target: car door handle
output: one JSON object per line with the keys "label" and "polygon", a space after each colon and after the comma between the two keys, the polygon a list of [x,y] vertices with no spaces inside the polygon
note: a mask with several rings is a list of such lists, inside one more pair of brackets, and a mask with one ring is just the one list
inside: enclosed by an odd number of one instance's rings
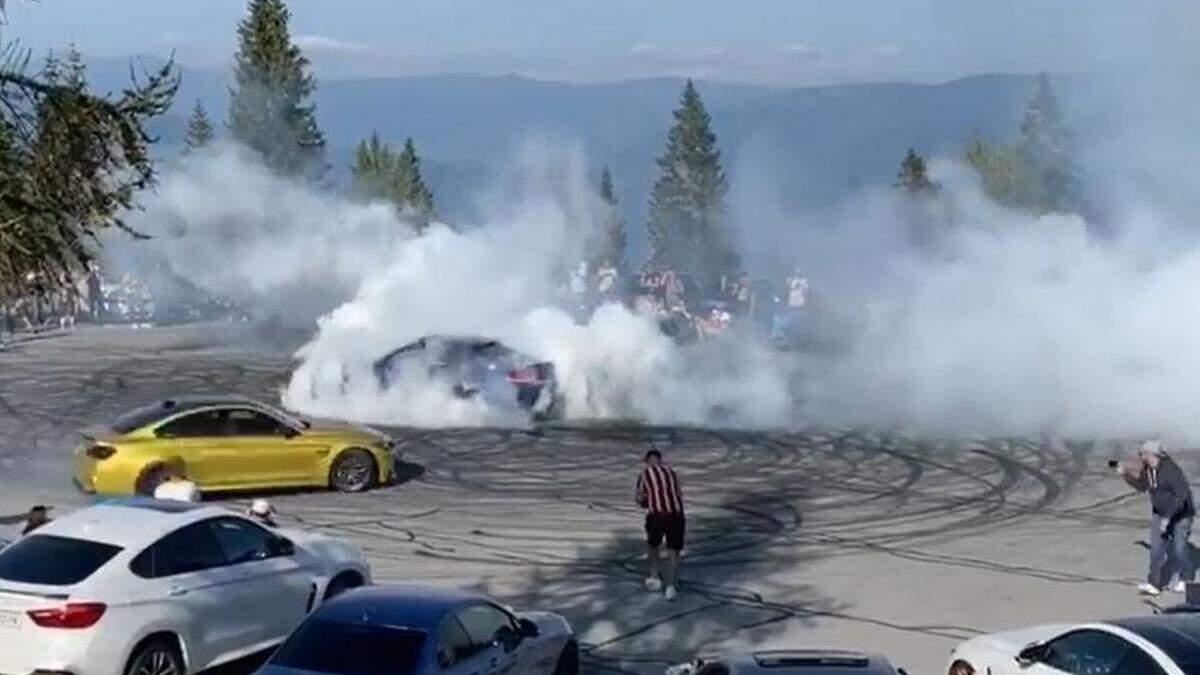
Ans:
{"label": "car door handle", "polygon": [[185,595],[189,592],[187,588],[183,587],[176,586],[169,588],[168,595],[172,597],[177,597]]}

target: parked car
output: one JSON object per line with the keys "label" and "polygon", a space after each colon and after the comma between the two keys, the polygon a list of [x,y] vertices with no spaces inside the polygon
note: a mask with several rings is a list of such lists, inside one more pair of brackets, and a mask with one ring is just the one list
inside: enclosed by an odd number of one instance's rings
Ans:
{"label": "parked car", "polygon": [[346,543],[314,534],[265,528],[246,518],[217,507],[138,498],[106,501],[59,518],[0,550],[0,673],[70,673],[74,675],[187,675],[271,648],[283,641],[313,608],[347,590],[370,582],[370,569],[360,550]]}
{"label": "parked car", "polygon": [[1076,625],[1046,625],[1009,632],[980,636],[967,641],[952,651],[948,670],[949,675],[1059,675],[1065,674],[1108,675],[1200,675],[1200,614],[1180,612]]}
{"label": "parked car", "polygon": [[387,436],[361,426],[332,422],[312,423],[268,405],[237,396],[222,397],[183,397],[161,401],[135,410],[117,419],[110,427],[79,432],[85,438],[74,451],[74,481],[84,492],[111,495],[152,495],[156,487],[172,474],[184,476],[206,492],[290,487],[327,486],[344,492],[358,492],[391,480],[395,467],[394,445]]}
{"label": "parked car", "polygon": [[800,649],[802,650],[766,650],[709,657],[672,667],[667,670],[668,675],[887,675],[906,675],[905,670],[896,668],[883,656],[849,651]]}
{"label": "parked car", "polygon": [[479,673],[510,673],[514,675],[577,675],[579,668],[579,652],[569,623],[560,616],[543,612],[516,613],[483,596],[445,589],[413,586],[378,586],[353,590],[318,609],[304,621],[271,658],[258,675],[299,675],[303,673],[327,673],[335,675],[463,675]]}
{"label": "parked car", "polygon": [[458,398],[480,398],[490,405],[527,411],[536,419],[551,417],[557,413],[557,383],[554,363],[541,361],[516,351],[493,339],[478,337],[456,337],[435,335],[424,337],[396,349],[374,362],[373,371],[380,387],[386,390],[404,378],[427,378],[443,383]]}

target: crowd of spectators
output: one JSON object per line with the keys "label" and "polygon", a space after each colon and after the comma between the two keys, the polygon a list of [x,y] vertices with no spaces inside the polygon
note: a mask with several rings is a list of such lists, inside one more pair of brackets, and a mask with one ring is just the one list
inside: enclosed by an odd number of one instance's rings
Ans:
{"label": "crowd of spectators", "polygon": [[797,326],[798,319],[809,309],[810,282],[799,267],[778,283],[767,281],[754,282],[745,271],[723,276],[715,283],[665,266],[648,263],[627,279],[612,261],[604,261],[599,264],[579,263],[563,284],[560,293],[563,303],[579,321],[586,321],[598,306],[608,303],[621,303],[640,315],[658,322],[664,333],[683,343],[710,339],[739,324],[760,326],[778,344],[784,344]]}

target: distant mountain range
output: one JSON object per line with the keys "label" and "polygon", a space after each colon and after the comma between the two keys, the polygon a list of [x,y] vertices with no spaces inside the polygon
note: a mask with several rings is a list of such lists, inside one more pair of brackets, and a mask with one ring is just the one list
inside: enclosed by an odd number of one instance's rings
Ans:
{"label": "distant mountain range", "polygon": [[[472,194],[485,185],[513,148],[532,135],[581,141],[596,172],[601,164],[611,165],[618,192],[634,230],[644,221],[646,197],[654,172],[654,157],[661,152],[683,82],[668,78],[589,84],[539,81],[517,76],[433,75],[427,76],[319,81],[316,97],[318,120],[327,136],[335,176],[345,176],[354,144],[374,130],[397,145],[410,135],[416,141],[443,215],[471,219]],[[799,202],[829,199],[856,184],[890,181],[906,149],[913,146],[927,156],[961,152],[975,135],[1001,140],[1014,136],[1025,103],[1032,91],[1033,77],[1021,75],[982,75],[937,85],[889,83],[786,89],[712,82],[697,83],[713,119],[728,171],[735,181],[740,161],[752,158],[756,169],[773,171],[782,183],[797,186],[788,197]],[[172,112],[154,126],[162,140],[159,153],[176,153],[192,103],[202,99],[217,123],[224,119],[228,98],[229,73],[184,68],[180,93]],[[88,73],[96,90],[119,90],[128,80],[130,59],[93,59]],[[145,57],[147,67],[162,62]]]}

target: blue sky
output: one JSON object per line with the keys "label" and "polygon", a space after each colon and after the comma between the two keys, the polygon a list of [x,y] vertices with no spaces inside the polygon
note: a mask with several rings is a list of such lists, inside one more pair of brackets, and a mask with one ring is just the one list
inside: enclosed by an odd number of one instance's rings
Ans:
{"label": "blue sky", "polygon": [[[736,81],[794,84],[884,80],[938,81],[980,72],[1081,71],[1123,64],[1193,64],[1189,49],[1172,50],[1191,41],[1188,33],[1200,22],[1199,2],[1184,0],[741,0],[291,0],[294,34],[325,77],[443,72],[521,73],[545,78],[590,81],[658,75],[685,75]],[[245,10],[245,0],[10,0],[4,35],[37,50],[74,42],[88,55],[176,54],[189,65],[224,67],[232,54],[235,25]]]}

